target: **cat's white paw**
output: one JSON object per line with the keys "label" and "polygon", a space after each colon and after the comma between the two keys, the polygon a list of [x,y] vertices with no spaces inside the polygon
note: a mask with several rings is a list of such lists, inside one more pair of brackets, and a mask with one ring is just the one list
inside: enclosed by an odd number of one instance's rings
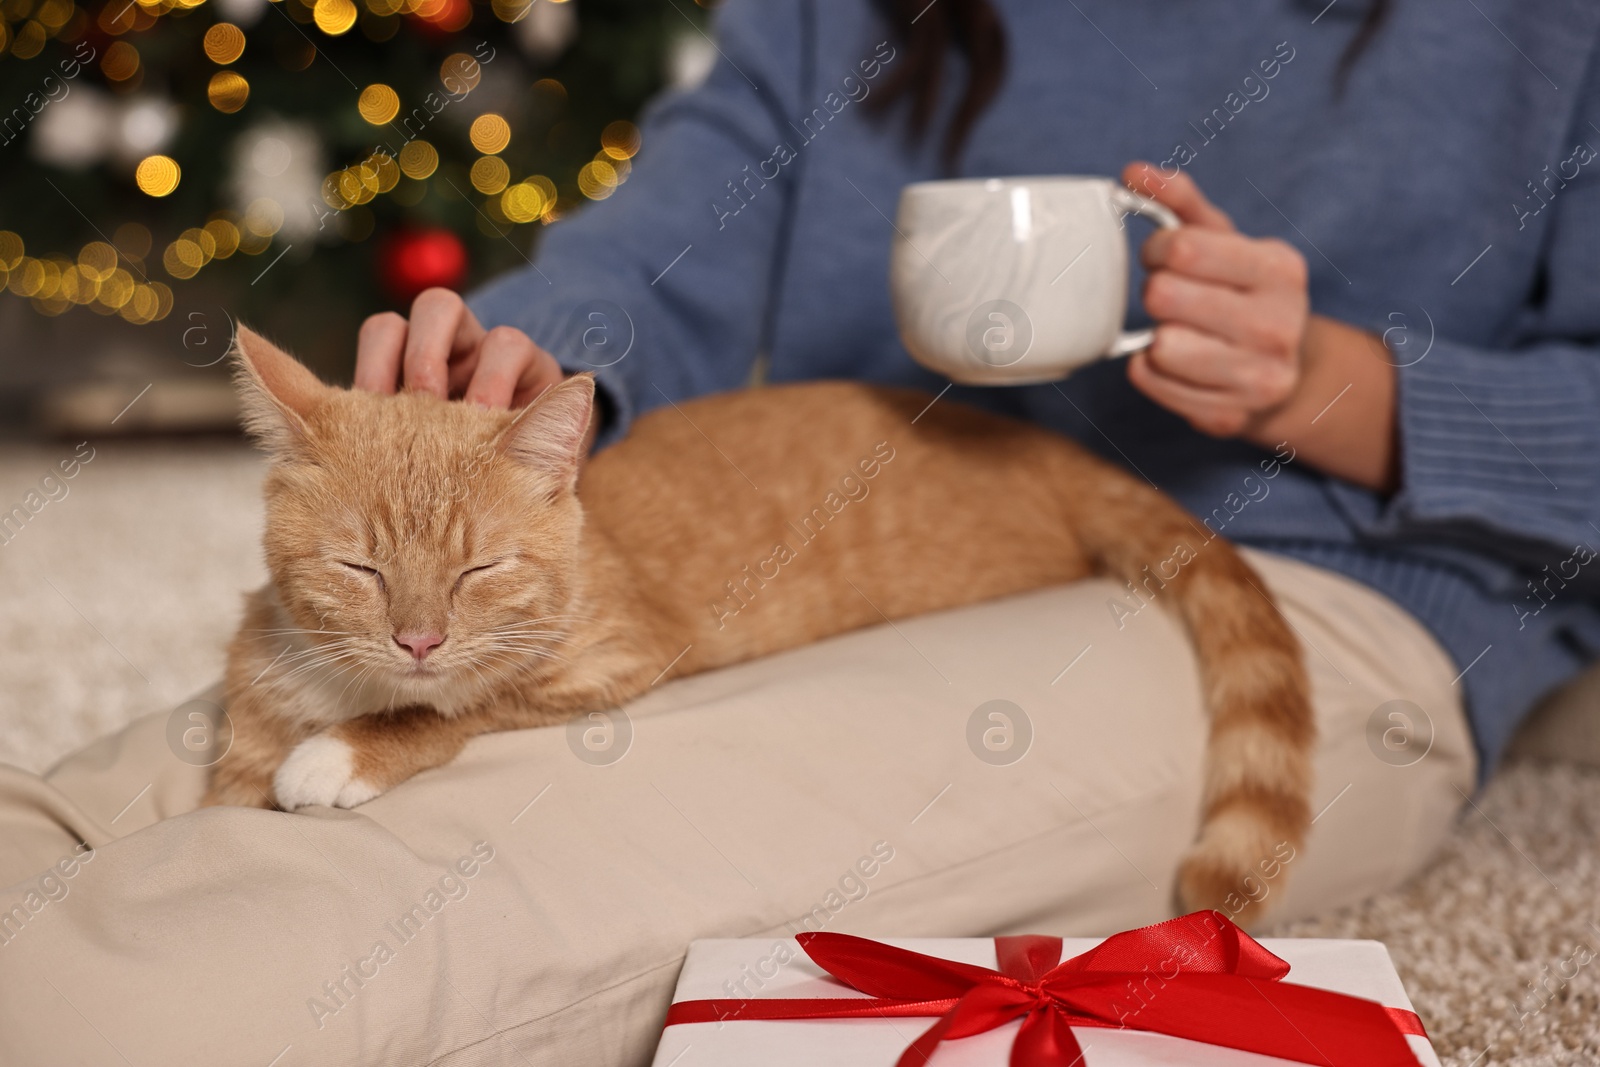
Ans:
{"label": "cat's white paw", "polygon": [[274,775],[274,792],[279,806],[287,811],[317,805],[351,808],[370,800],[381,792],[378,787],[354,776],[353,748],[346,742],[326,734],[319,734],[299,743]]}

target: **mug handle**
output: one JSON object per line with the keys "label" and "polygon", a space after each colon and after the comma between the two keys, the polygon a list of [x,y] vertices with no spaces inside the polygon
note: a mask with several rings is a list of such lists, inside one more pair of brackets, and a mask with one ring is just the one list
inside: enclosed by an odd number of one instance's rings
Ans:
{"label": "mug handle", "polygon": [[[1125,215],[1137,214],[1150,219],[1163,229],[1175,229],[1181,226],[1180,220],[1170,209],[1154,200],[1134,192],[1120,185],[1112,187],[1110,195],[1111,204]],[[1107,354],[1112,357],[1125,355],[1148,347],[1154,340],[1154,330],[1149,328],[1136,331],[1121,331]]]}

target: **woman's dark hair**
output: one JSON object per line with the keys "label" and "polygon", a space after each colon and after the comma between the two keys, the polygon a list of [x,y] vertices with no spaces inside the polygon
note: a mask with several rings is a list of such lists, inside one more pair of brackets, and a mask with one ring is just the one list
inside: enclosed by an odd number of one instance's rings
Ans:
{"label": "woman's dark hair", "polygon": [[[911,99],[907,129],[914,142],[923,139],[937,107],[947,61],[952,50],[960,53],[966,64],[966,80],[956,110],[943,134],[940,154],[945,166],[953,168],[978,117],[996,95],[1004,79],[1007,53],[1004,27],[990,0],[874,0],[905,49],[906,56],[869,106],[882,112],[904,97]],[[1335,73],[1336,88],[1341,91],[1357,59],[1373,40],[1389,16],[1394,0],[1371,0],[1361,22],[1339,60]]]}
{"label": "woman's dark hair", "polygon": [[913,140],[923,139],[937,106],[946,63],[952,48],[962,54],[967,70],[966,83],[955,112],[942,136],[941,159],[952,168],[976,119],[999,91],[1005,74],[1006,46],[1004,29],[991,0],[876,0],[905,50],[905,58],[877,94],[874,106],[882,111],[904,97],[911,99],[907,128]]}
{"label": "woman's dark hair", "polygon": [[1350,42],[1341,55],[1336,68],[1336,90],[1342,92],[1351,70],[1363,51],[1367,48],[1386,22],[1392,10],[1392,0],[1372,0]]}

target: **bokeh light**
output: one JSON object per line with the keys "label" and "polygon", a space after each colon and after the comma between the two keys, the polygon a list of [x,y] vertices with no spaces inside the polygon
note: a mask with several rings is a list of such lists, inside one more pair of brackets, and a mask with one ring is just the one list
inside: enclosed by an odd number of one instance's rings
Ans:
{"label": "bokeh light", "polygon": [[522,182],[508,187],[502,195],[500,202],[501,210],[508,220],[520,224],[530,223],[537,220],[544,212],[548,204],[543,190],[530,182]]}
{"label": "bokeh light", "polygon": [[270,237],[281,228],[284,216],[283,208],[276,200],[261,198],[252,202],[246,210],[243,220],[243,228],[251,234],[264,238]]}
{"label": "bokeh light", "polygon": [[140,284],[134,287],[129,299],[119,310],[119,315],[131,324],[143,325],[155,320],[161,301],[152,285]]}
{"label": "bokeh light", "polygon": [[97,241],[85,245],[78,255],[77,271],[97,285],[108,277],[117,268],[119,259],[117,251],[108,243]]}
{"label": "bokeh light", "polygon": [[509,181],[509,166],[497,156],[485,156],[476,161],[470,170],[470,179],[473,186],[479,191],[486,194],[495,194],[505,189]]}
{"label": "bokeh light", "polygon": [[439,159],[437,151],[430,143],[420,140],[415,140],[406,144],[399,153],[399,167],[406,176],[415,179],[424,179],[433,174],[437,167]]}
{"label": "bokeh light", "polygon": [[400,100],[396,91],[387,85],[378,82],[368,86],[361,92],[358,102],[358,109],[363,119],[373,125],[384,125],[394,120],[400,109]]}
{"label": "bokeh light", "polygon": [[375,172],[376,182],[376,192],[381,193],[389,193],[398,183],[401,173],[398,163],[386,153],[378,152],[368,159],[363,166]]}
{"label": "bokeh light", "polygon": [[23,257],[9,273],[8,287],[13,294],[25,297],[32,297],[38,294],[44,282],[44,268],[40,261],[31,257]]}
{"label": "bokeh light", "polygon": [[458,96],[469,92],[477,87],[482,77],[481,65],[468,53],[454,53],[443,61],[440,68],[440,80],[447,92]]}
{"label": "bokeh light", "polygon": [[215,248],[214,257],[218,259],[227,259],[238,250],[240,242],[240,234],[233,222],[225,218],[213,218],[205,224],[204,230],[211,236]]}
{"label": "bokeh light", "polygon": [[485,113],[474,120],[470,127],[469,138],[474,148],[486,155],[498,154],[506,148],[510,141],[511,133],[509,125],[503,117],[494,113]]}
{"label": "bokeh light", "polygon": [[8,271],[15,270],[24,257],[25,249],[24,242],[15,232],[0,230],[0,267]]}
{"label": "bokeh light", "polygon": [[164,197],[176,189],[181,178],[181,169],[175,160],[166,155],[150,155],[140,162],[135,173],[136,185],[146,194],[155,197]]}
{"label": "bokeh light", "polygon": [[231,114],[240,110],[248,100],[250,89],[248,81],[241,75],[231,70],[217,72],[210,80],[207,91],[208,97],[213,107],[226,114]]}
{"label": "bokeh light", "polygon": [[29,20],[17,32],[11,46],[11,53],[19,59],[32,59],[43,49],[47,36],[44,26],[36,20]]}
{"label": "bokeh light", "polygon": [[163,255],[163,265],[170,276],[182,280],[186,280],[193,277],[204,264],[205,260],[201,248],[190,240],[181,238],[169,244]]}
{"label": "bokeh light", "polygon": [[102,9],[97,19],[97,25],[109,35],[116,36],[134,29],[137,21],[136,4],[121,5],[110,3]]}
{"label": "bokeh light", "polygon": [[69,21],[75,12],[75,7],[71,0],[46,0],[34,10],[34,18],[50,31],[59,31]]}
{"label": "bokeh light", "polygon": [[101,69],[107,78],[116,82],[126,81],[138,73],[141,63],[140,54],[132,44],[121,40],[111,43],[101,61]]}
{"label": "bokeh light", "polygon": [[355,24],[359,12],[351,0],[316,0],[313,12],[313,18],[318,28],[331,36],[339,36],[349,31]]}
{"label": "bokeh light", "polygon": [[599,160],[588,162],[580,171],[578,177],[579,191],[586,197],[593,200],[602,200],[612,195],[618,183],[616,170],[609,163]]}
{"label": "bokeh light", "polygon": [[613,160],[630,160],[639,150],[641,139],[637,127],[631,122],[624,120],[618,120],[607,125],[601,135],[602,151]]}
{"label": "bokeh light", "polygon": [[496,17],[505,23],[515,23],[520,21],[528,15],[531,10],[534,0],[491,0],[491,8]]}
{"label": "bokeh light", "polygon": [[106,308],[114,311],[124,305],[131,296],[134,286],[132,275],[125,268],[118,268],[101,284],[98,302]]}
{"label": "bokeh light", "polygon": [[344,211],[356,204],[364,202],[368,195],[354,170],[348,168],[330,174],[325,178],[322,189],[323,198],[329,205],[337,210]]}
{"label": "bokeh light", "polygon": [[450,32],[460,31],[470,23],[472,16],[472,0],[415,0],[410,9],[416,16],[440,30]]}
{"label": "bokeh light", "polygon": [[246,40],[245,34],[238,26],[228,23],[217,23],[208,29],[203,39],[203,48],[208,58],[219,65],[231,64],[241,57],[245,48]]}
{"label": "bokeh light", "polygon": [[71,266],[62,272],[60,283],[59,295],[73,304],[82,305],[92,302],[98,296],[99,281],[86,275],[79,266]]}

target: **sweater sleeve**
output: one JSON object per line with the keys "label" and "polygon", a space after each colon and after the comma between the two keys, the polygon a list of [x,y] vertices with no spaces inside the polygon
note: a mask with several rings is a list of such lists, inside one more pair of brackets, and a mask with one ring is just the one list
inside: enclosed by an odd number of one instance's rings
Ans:
{"label": "sweater sleeve", "polygon": [[[1600,110],[1589,93],[1563,149],[1580,168],[1543,210],[1555,213],[1541,236],[1531,228],[1519,237],[1544,241],[1535,284],[1518,321],[1508,326],[1504,348],[1451,341],[1444,323],[1421,358],[1405,358],[1397,371],[1401,489],[1382,506],[1350,509],[1363,536],[1380,540],[1449,542],[1517,567],[1535,569],[1571,555],[1578,544],[1600,550],[1600,235]],[[1600,571],[1584,584],[1600,589]]]}
{"label": "sweater sleeve", "polygon": [[497,279],[467,298],[469,305],[485,326],[512,325],[524,330],[569,372],[594,371],[606,420],[596,443],[602,447],[620,437],[635,414],[672,400],[743,385],[761,345],[782,228],[791,198],[792,169],[775,165],[773,157],[799,89],[810,26],[806,1],[730,0],[720,8],[713,27],[718,59],[700,87],[658,98],[641,119],[641,147],[628,180],[608,199],[548,228],[535,263]]}

